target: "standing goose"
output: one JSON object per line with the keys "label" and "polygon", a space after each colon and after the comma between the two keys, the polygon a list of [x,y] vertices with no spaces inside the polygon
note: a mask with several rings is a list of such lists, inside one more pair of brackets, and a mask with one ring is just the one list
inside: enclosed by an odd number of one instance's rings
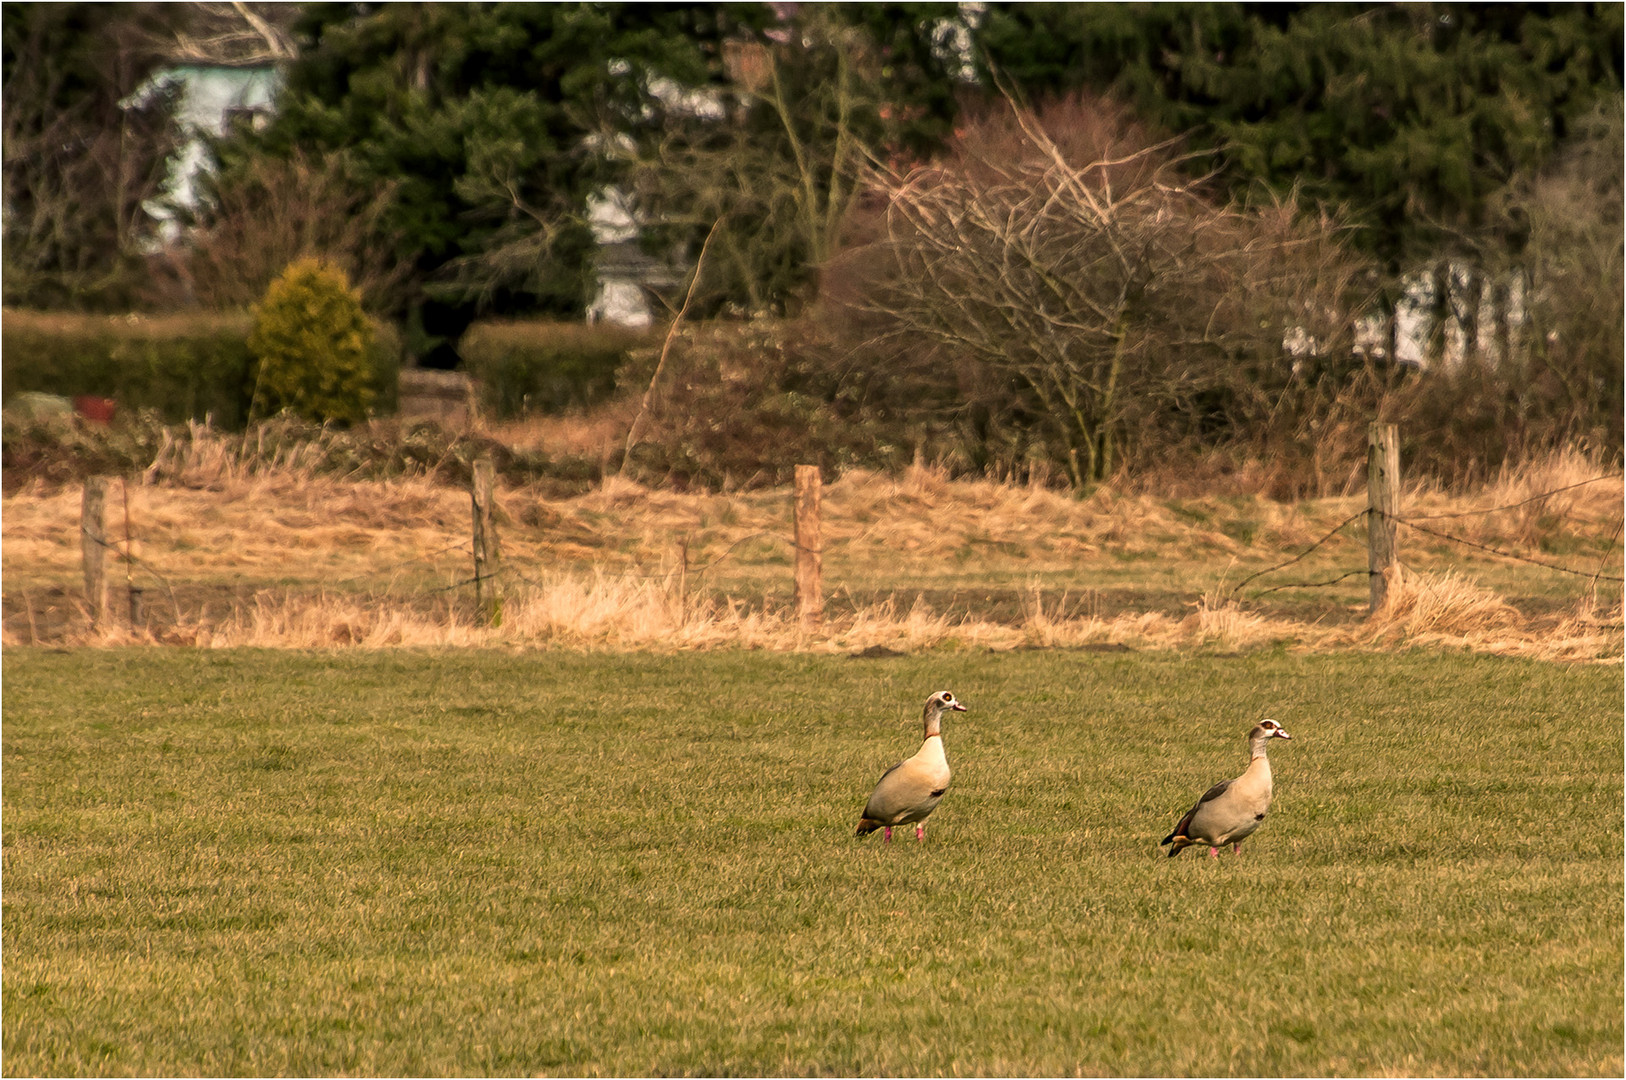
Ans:
{"label": "standing goose", "polygon": [[1218,848],[1231,842],[1235,854],[1240,854],[1240,842],[1255,831],[1265,818],[1273,793],[1272,775],[1267,755],[1267,745],[1272,738],[1292,738],[1273,719],[1263,719],[1248,733],[1251,759],[1246,771],[1237,778],[1220,782],[1208,790],[1159,844],[1171,846],[1168,856],[1172,857],[1188,846],[1208,844],[1210,858],[1218,858]]}
{"label": "standing goose", "polygon": [[894,765],[884,773],[869,797],[856,831],[858,837],[883,828],[886,842],[890,842],[893,827],[915,822],[917,841],[924,840],[924,820],[933,810],[949,786],[951,774],[945,755],[941,733],[941,716],[946,711],[967,711],[951,692],[944,690],[934,694],[927,700],[923,714],[925,738],[921,747],[913,756]]}

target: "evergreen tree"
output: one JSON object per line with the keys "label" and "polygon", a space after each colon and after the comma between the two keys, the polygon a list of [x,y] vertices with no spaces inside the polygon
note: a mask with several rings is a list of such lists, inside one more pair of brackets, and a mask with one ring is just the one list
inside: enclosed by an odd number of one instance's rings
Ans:
{"label": "evergreen tree", "polygon": [[420,292],[408,325],[425,332],[418,345],[456,335],[478,311],[579,313],[589,298],[593,241],[585,210],[589,195],[618,176],[623,140],[642,140],[659,130],[674,94],[721,78],[717,41],[766,10],[694,4],[481,4],[313,4],[296,27],[304,49],[291,69],[277,119],[265,133],[223,150],[226,168],[237,167],[253,154],[345,150],[362,183],[397,182],[387,228],[396,237],[397,255],[414,263]]}
{"label": "evergreen tree", "polygon": [[875,5],[805,4],[736,45],[724,119],[697,116],[667,123],[665,138],[642,160],[637,187],[651,242],[657,247],[677,242],[694,254],[705,235],[714,236],[699,299],[711,311],[726,305],[753,312],[793,313],[817,291],[820,273],[841,245],[849,211],[864,186],[864,172],[874,157],[925,157],[940,146],[957,111],[958,68],[963,62],[952,38],[965,24],[954,4],[926,3]]}
{"label": "evergreen tree", "polygon": [[[418,298],[406,315],[419,347],[458,334],[476,312],[579,314],[591,297],[595,248],[586,210],[591,196],[674,147],[722,176],[718,153],[736,157],[734,174],[791,178],[799,205],[786,225],[784,191],[721,202],[710,217],[682,198],[685,183],[644,168],[646,204],[667,208],[648,239],[668,250],[675,240],[692,256],[713,219],[727,213],[741,234],[759,233],[767,247],[740,264],[749,278],[723,290],[741,301],[754,292],[776,306],[805,286],[809,272],[827,254],[866,147],[891,144],[924,154],[948,131],[960,58],[942,32],[960,16],[954,4],[811,5],[789,8],[767,4],[312,4],[296,27],[303,44],[270,130],[221,149],[225,169],[244,168],[252,155],[341,152],[361,184],[395,184],[386,224],[401,258],[414,264]],[[782,95],[737,96],[728,68],[729,50],[752,45],[773,51]],[[810,229],[815,206],[824,222]]]}
{"label": "evergreen tree", "polygon": [[1215,152],[1239,188],[1262,181],[1281,193],[1295,188],[1305,200],[1344,204],[1363,227],[1364,243],[1393,266],[1436,251],[1455,234],[1486,227],[1494,196],[1515,176],[1548,160],[1574,120],[1621,86],[1622,8],[1617,4],[1533,4],[1469,5],[1425,4],[1134,4],[1126,5],[994,4],[977,35],[988,79],[1001,72],[1027,93],[1039,95],[1081,85],[1112,90],[1132,101],[1142,116]]}

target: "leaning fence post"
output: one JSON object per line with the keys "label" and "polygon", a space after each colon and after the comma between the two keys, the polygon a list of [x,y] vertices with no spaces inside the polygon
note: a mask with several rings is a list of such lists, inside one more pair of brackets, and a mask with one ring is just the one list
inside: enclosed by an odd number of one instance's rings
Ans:
{"label": "leaning fence post", "polygon": [[499,626],[502,618],[502,598],[497,577],[500,567],[500,553],[494,515],[494,469],[488,458],[473,462],[471,490],[473,509],[473,553],[475,573],[476,605],[481,619],[491,626]]}
{"label": "leaning fence post", "polygon": [[1399,509],[1400,474],[1398,432],[1397,425],[1374,422],[1368,426],[1368,529],[1370,597],[1369,615],[1377,613],[1386,601],[1388,582],[1385,572],[1398,561],[1396,517]]}
{"label": "leaning fence post", "polygon": [[89,477],[84,480],[82,502],[81,535],[86,604],[92,629],[99,628],[103,623],[106,611],[107,585],[105,574],[106,531],[105,522],[106,477]]}
{"label": "leaning fence post", "polygon": [[815,626],[821,621],[823,611],[822,588],[822,550],[820,517],[821,475],[817,465],[796,465],[795,470],[795,599],[800,621],[806,626]]}

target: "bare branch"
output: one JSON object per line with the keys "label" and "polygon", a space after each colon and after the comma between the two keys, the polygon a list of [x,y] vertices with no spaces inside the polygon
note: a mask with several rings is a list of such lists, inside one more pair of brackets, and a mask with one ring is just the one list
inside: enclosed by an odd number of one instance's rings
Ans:
{"label": "bare branch", "polygon": [[628,433],[620,470],[624,474],[631,457],[631,452],[637,442],[637,438],[650,405],[658,380],[664,368],[673,342],[684,317],[687,313],[702,275],[706,253],[722,222],[720,217],[708,233],[696,261],[683,305],[673,319],[666,336],[655,368]]}

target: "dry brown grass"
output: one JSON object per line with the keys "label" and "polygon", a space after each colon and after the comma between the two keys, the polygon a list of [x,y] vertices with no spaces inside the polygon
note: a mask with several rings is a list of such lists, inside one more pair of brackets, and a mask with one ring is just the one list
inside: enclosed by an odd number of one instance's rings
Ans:
{"label": "dry brown grass", "polygon": [[1537,546],[1544,537],[1565,530],[1595,530],[1622,520],[1622,491],[1618,467],[1612,467],[1597,455],[1568,447],[1548,455],[1499,470],[1492,482],[1466,497],[1423,485],[1411,493],[1404,516],[1421,519],[1436,514],[1456,515],[1424,523],[1481,542],[1505,541],[1524,546]]}
{"label": "dry brown grass", "polygon": [[[273,463],[205,437],[170,448],[163,472],[172,482],[127,485],[139,563],[131,579],[146,588],[152,628],[88,630],[79,595],[78,489],[8,491],[4,504],[5,644],[44,640],[112,644],[144,639],[204,646],[331,647],[549,647],[658,650],[732,647],[822,651],[946,648],[1322,649],[1457,648],[1568,660],[1621,657],[1620,590],[1469,550],[1441,556],[1415,546],[1379,617],[1363,621],[1364,579],[1316,612],[1232,600],[1229,589],[1247,574],[1300,552],[1363,505],[1355,496],[1282,503],[1256,496],[1167,499],[1102,489],[1086,500],[1041,486],[949,479],[943,470],[917,466],[894,476],[852,471],[824,487],[826,590],[841,599],[820,628],[803,628],[789,608],[790,512],[786,492],[680,493],[614,480],[578,498],[551,499],[528,487],[501,492],[506,604],[502,627],[476,626],[468,602],[470,502],[467,493],[418,478],[363,484],[321,475],[294,449]],[[1452,531],[1507,549],[1619,573],[1620,480],[1583,486],[1497,514],[1441,519]],[[1431,489],[1407,493],[1406,514],[1442,514],[1504,506],[1608,472],[1594,459],[1569,453],[1504,475],[1484,490],[1457,496]],[[1316,552],[1331,569],[1364,565],[1364,543],[1353,525]],[[109,531],[122,541],[123,490],[110,491]],[[1001,614],[978,598],[996,591],[1014,599]],[[1579,554],[1554,557],[1535,545],[1568,542]],[[109,577],[120,586],[127,570],[114,560]],[[1102,610],[1106,585],[1121,595]],[[1161,607],[1134,598],[1164,595]]]}
{"label": "dry brown grass", "polygon": [[639,398],[630,394],[616,397],[590,412],[571,412],[554,416],[540,415],[489,424],[484,428],[487,434],[508,446],[526,450],[545,450],[552,454],[575,457],[608,459],[623,446],[638,408]]}
{"label": "dry brown grass", "polygon": [[[619,577],[562,575],[508,592],[502,626],[482,626],[452,604],[427,613],[380,598],[264,591],[216,619],[188,620],[155,634],[115,625],[98,633],[83,631],[71,637],[74,644],[115,645],[138,643],[274,648],[506,647],[669,652],[725,648],[844,653],[881,649],[902,653],[931,649],[1103,648],[1234,651],[1277,645],[1296,651],[1385,650],[1400,647],[1446,648],[1564,662],[1620,662],[1620,625],[1579,607],[1552,625],[1534,628],[1498,598],[1453,575],[1409,584],[1405,596],[1368,623],[1351,627],[1325,627],[1266,617],[1231,604],[1200,603],[1183,620],[1155,612],[1063,617],[1036,607],[1017,625],[942,614],[920,599],[908,603],[894,597],[809,629],[786,607],[711,598],[677,590],[676,579],[631,581]],[[19,644],[19,634],[7,631],[7,644]]]}

